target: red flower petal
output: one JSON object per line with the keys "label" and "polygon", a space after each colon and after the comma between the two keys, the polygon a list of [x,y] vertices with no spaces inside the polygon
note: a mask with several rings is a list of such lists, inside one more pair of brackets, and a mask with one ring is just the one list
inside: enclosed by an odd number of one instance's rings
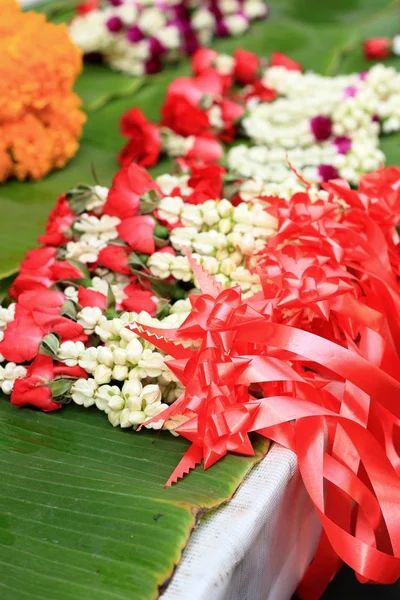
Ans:
{"label": "red flower petal", "polygon": [[119,237],[128,243],[131,249],[137,252],[142,252],[146,254],[151,254],[155,252],[155,244],[153,234],[155,223],[154,219],[149,216],[138,216],[129,218],[123,220],[117,228]]}
{"label": "red flower petal", "polygon": [[80,286],[78,290],[78,300],[79,304],[83,307],[98,307],[102,310],[105,310],[107,303],[107,299],[105,295],[100,292],[93,290],[88,289]]}

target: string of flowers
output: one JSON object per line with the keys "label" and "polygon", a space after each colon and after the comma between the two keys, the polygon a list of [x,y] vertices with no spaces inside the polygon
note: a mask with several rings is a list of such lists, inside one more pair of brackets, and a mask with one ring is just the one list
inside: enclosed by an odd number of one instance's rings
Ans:
{"label": "string of flowers", "polygon": [[[219,55],[213,50],[201,49],[194,56],[192,62],[193,76],[178,78],[170,84],[161,111],[161,125],[150,124],[135,107],[121,117],[121,132],[129,141],[119,155],[120,164],[127,165],[134,159],[145,166],[154,166],[162,153],[180,160],[181,165],[196,162],[211,164],[221,162],[244,183],[246,194],[282,195],[288,198],[297,190],[304,189],[300,178],[319,183],[340,176],[355,185],[362,173],[376,170],[386,160],[379,146],[379,136],[400,130],[400,76],[394,69],[378,64],[366,72],[334,77],[326,77],[313,73],[303,73],[300,65],[280,53],[273,53],[268,63],[256,55],[243,50],[237,50],[233,56]],[[231,145],[237,137],[248,139],[246,143]]]}
{"label": "string of flowers", "polygon": [[177,0],[162,1],[158,0],[109,0],[102,3],[90,1],[78,5],[76,15],[70,23],[70,31],[73,41],[87,54],[100,54],[110,67],[133,75],[151,74],[160,71],[165,64],[175,62],[187,54],[193,54],[200,46],[207,45],[214,36],[240,35],[247,30],[252,20],[266,18],[268,11],[265,0],[199,0],[195,1]]}
{"label": "string of flowers", "polygon": [[81,51],[71,42],[66,26],[47,23],[44,16],[34,12],[22,13],[16,0],[4,0],[0,7],[1,30],[0,43],[1,60],[0,65],[0,183],[13,176],[21,180],[29,178],[39,180],[53,169],[62,167],[76,153],[85,117],[80,108],[81,100],[71,89],[82,68]]}

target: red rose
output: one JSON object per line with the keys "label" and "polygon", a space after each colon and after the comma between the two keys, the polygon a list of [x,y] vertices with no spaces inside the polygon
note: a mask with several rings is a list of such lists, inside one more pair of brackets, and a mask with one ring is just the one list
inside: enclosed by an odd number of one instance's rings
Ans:
{"label": "red rose", "polygon": [[7,361],[11,361],[17,363],[21,363],[32,360],[37,354],[41,342],[44,336],[43,329],[34,319],[31,313],[17,304],[14,320],[8,324],[5,330],[3,339],[0,343],[0,352]]}
{"label": "red rose", "polygon": [[84,275],[83,271],[73,265],[67,260],[55,260],[51,270],[54,281],[68,280],[81,279]]}
{"label": "red rose", "polygon": [[270,102],[276,99],[278,95],[277,91],[271,88],[265,87],[261,80],[256,80],[250,88],[246,92],[245,96],[245,100],[249,100],[249,99],[254,97],[258,99],[263,102]]}
{"label": "red rose", "polygon": [[237,121],[242,117],[246,109],[241,105],[231,100],[224,99],[220,104],[221,112],[222,117],[224,125],[224,131],[220,133],[218,137],[223,141],[227,143],[232,142],[235,136],[236,132],[235,126]]}
{"label": "red rose", "polygon": [[120,125],[122,135],[131,139],[118,156],[121,166],[127,166],[133,162],[145,167],[150,167],[156,164],[160,155],[161,147],[159,127],[149,122],[138,108],[133,108],[125,113],[122,117]]}
{"label": "red rose", "polygon": [[234,70],[234,75],[237,81],[238,81],[242,84],[249,84],[254,82],[257,77],[260,66],[260,58],[255,54],[242,49],[237,49],[234,54],[235,63]]}
{"label": "red rose", "polygon": [[26,255],[20,266],[20,271],[13,283],[9,292],[12,298],[17,299],[23,291],[44,288],[49,288],[54,282],[52,267],[54,263],[57,250],[55,247],[44,247],[42,248],[37,248],[26,253]]}
{"label": "red rose", "polygon": [[166,100],[162,108],[162,125],[169,128],[178,134],[186,137],[192,135],[200,135],[208,132],[210,128],[210,124],[208,116],[204,110],[191,104],[187,99],[181,96],[169,95]]}
{"label": "red rose", "polygon": [[210,166],[194,166],[189,180],[187,184],[195,190],[185,199],[187,203],[196,204],[200,204],[210,199],[217,199],[221,198],[223,179],[223,175],[227,172],[223,168],[217,165]]}
{"label": "red rose", "polygon": [[99,265],[107,268],[112,271],[126,275],[131,274],[131,270],[128,264],[128,257],[130,253],[130,249],[126,247],[113,244],[109,244],[99,252],[97,263]]}
{"label": "red rose", "polygon": [[127,242],[132,250],[137,252],[141,252],[149,255],[155,253],[155,245],[153,233],[155,226],[155,221],[151,216],[145,215],[128,218],[122,221],[117,227],[119,237],[126,242]]}
{"label": "red rose", "polygon": [[213,63],[218,56],[218,53],[214,50],[207,48],[201,48],[196,51],[192,57],[192,70],[195,76],[199,75],[213,66]]}
{"label": "red rose", "polygon": [[79,367],[68,367],[60,363],[55,366],[50,356],[42,355],[38,355],[30,366],[25,377],[17,379],[14,384],[13,390],[11,396],[11,404],[18,406],[30,405],[35,406],[46,412],[52,411],[61,408],[61,404],[54,402],[52,396],[50,385],[56,376],[60,376],[65,375],[70,377],[83,378],[88,378],[87,373]]}
{"label": "red rose", "polygon": [[75,341],[86,341],[87,337],[84,333],[82,326],[68,318],[61,316],[61,309],[66,297],[60,292],[52,290],[36,290],[21,292],[17,303],[14,320],[8,324],[5,330],[3,339],[0,343],[0,352],[6,360],[20,363],[32,360],[37,355],[42,338],[50,332],[59,334],[62,341],[70,340]]}
{"label": "red rose", "polygon": [[39,243],[47,245],[56,246],[62,245],[72,238],[64,235],[68,231],[76,217],[70,209],[70,207],[65,195],[62,195],[57,201],[56,207],[50,212],[46,227],[46,233],[38,238]]}
{"label": "red rose", "polygon": [[103,210],[104,214],[108,214],[123,219],[134,216],[139,212],[140,202],[140,197],[148,191],[153,190],[161,193],[159,187],[152,179],[145,169],[133,163],[130,166],[122,168],[115,176],[111,187]]}
{"label": "red rose", "polygon": [[30,291],[26,291],[20,295],[18,302],[18,306],[30,311],[38,310],[44,313],[56,315],[60,315],[60,310],[65,300],[64,293],[53,290],[32,290]]}
{"label": "red rose", "polygon": [[80,16],[84,16],[89,13],[93,11],[98,9],[100,7],[100,3],[99,0],[88,0],[86,1],[78,4],[75,8],[75,12]]}
{"label": "red rose", "polygon": [[151,316],[155,316],[157,305],[157,299],[153,292],[150,290],[143,289],[139,284],[131,283],[125,287],[123,291],[128,296],[122,302],[121,306],[123,310],[135,312],[140,313],[138,312],[144,311],[148,312]]}
{"label": "red rose", "polygon": [[218,162],[222,156],[223,152],[221,144],[215,139],[204,137],[197,137],[192,147],[184,157],[184,162],[190,165],[211,164]]}
{"label": "red rose", "polygon": [[382,37],[367,39],[363,44],[364,55],[367,60],[378,60],[388,58],[391,54],[391,50],[392,42],[390,38]]}
{"label": "red rose", "polygon": [[80,286],[78,290],[78,303],[83,307],[97,307],[104,311],[107,305],[107,297],[103,294],[95,290],[91,290]]}
{"label": "red rose", "polygon": [[280,66],[285,68],[288,70],[293,70],[302,72],[303,70],[302,66],[298,63],[293,60],[283,53],[279,52],[273,52],[271,55],[269,65],[271,67],[276,66]]}

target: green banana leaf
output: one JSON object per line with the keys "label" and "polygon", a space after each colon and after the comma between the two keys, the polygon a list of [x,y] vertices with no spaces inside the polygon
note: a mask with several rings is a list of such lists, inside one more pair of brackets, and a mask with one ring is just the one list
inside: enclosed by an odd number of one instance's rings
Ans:
{"label": "green banana leaf", "polygon": [[175,486],[164,490],[164,484],[190,444],[163,431],[158,437],[154,431],[137,433],[113,429],[103,414],[96,410],[70,406],[50,415],[31,410],[17,409],[2,401],[0,405],[0,470],[1,476],[0,511],[0,593],[2,600],[32,599],[51,600],[142,600],[156,598],[177,564],[193,528],[203,513],[230,498],[252,465],[264,455],[268,445],[258,437],[255,442],[256,457],[246,458],[230,455],[204,473],[198,469]]}
{"label": "green banana leaf", "polygon": [[[111,428],[105,416],[95,410],[68,406],[56,413],[46,414],[27,409],[16,409],[5,400],[0,402],[0,471],[2,478],[0,497],[0,593],[2,600],[93,600],[148,600],[157,597],[170,578],[193,529],[203,512],[228,500],[253,464],[266,453],[267,442],[255,439],[256,457],[248,458],[230,455],[205,472],[198,468],[172,488],[164,489],[163,485],[188,446],[186,441],[164,433],[123,431]],[[88,119],[78,154],[63,170],[52,173],[39,183],[10,181],[0,187],[0,277],[15,273],[26,250],[35,246],[37,236],[43,231],[47,215],[60,194],[79,183],[92,183],[95,176],[100,184],[109,185],[118,167],[116,157],[123,144],[118,128],[120,113],[136,104],[150,119],[157,120],[168,83],[176,77],[190,72],[189,61],[184,62],[154,77],[136,79],[112,71],[101,65],[86,65],[75,87],[83,100]],[[398,2],[384,0],[269,0],[270,17],[266,22],[256,24],[244,37],[214,41],[213,48],[228,53],[241,46],[264,56],[277,49],[285,52],[308,68],[330,75],[369,68],[362,55],[361,42],[364,37],[398,34]],[[57,23],[71,18],[75,0],[52,0],[38,7]],[[390,164],[400,163],[399,134],[383,139],[382,146]],[[165,160],[153,172],[158,173],[169,167]],[[391,59],[386,63],[400,66],[400,60]]]}

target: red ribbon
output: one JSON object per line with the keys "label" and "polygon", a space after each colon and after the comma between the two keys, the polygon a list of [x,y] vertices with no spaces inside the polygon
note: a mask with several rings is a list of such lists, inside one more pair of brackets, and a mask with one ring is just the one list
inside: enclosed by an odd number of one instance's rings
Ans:
{"label": "red ribbon", "polygon": [[[203,291],[202,295],[190,297],[193,311],[178,330],[161,330],[140,326],[134,327],[143,337],[174,357],[169,366],[186,387],[183,395],[162,414],[153,419],[183,414],[188,419],[176,430],[193,443],[169,479],[167,486],[176,481],[202,460],[206,469],[229,451],[245,454],[253,453],[248,433],[255,431],[296,452],[302,479],[324,528],[316,555],[296,593],[305,600],[317,600],[344,561],[351,566],[361,582],[394,583],[400,576],[400,359],[399,295],[396,278],[397,239],[388,225],[388,218],[395,219],[394,185],[388,183],[388,214],[377,209],[375,203],[336,183],[333,191],[341,191],[350,208],[346,212],[333,201],[311,203],[306,194],[298,194],[290,201],[270,210],[281,216],[278,234],[259,258],[257,268],[264,291],[244,301],[238,288],[224,290],[191,259],[192,267]],[[383,223],[378,225],[367,213],[371,206]],[[198,342],[194,348],[179,345],[179,340]],[[297,248],[289,247],[296,240]]]}

